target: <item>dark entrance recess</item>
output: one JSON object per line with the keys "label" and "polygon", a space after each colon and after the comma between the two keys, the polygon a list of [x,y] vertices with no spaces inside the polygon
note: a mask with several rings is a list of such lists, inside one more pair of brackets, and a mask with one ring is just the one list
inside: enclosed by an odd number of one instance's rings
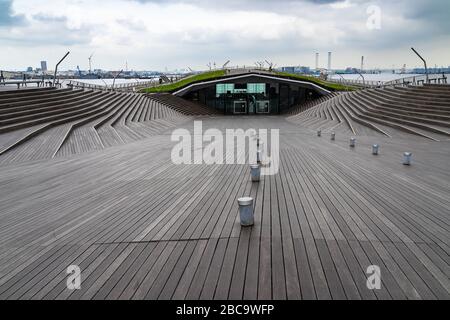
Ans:
{"label": "dark entrance recess", "polygon": [[273,115],[280,114],[291,108],[321,96],[318,92],[301,86],[296,84],[290,84],[273,82],[269,83],[258,82],[253,82],[218,83],[196,90],[191,91],[184,95],[183,98],[220,110],[224,115]]}

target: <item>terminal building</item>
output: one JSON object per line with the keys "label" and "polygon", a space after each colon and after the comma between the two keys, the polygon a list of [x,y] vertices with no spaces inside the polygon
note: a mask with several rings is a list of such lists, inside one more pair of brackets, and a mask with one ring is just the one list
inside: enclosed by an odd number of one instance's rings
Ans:
{"label": "terminal building", "polygon": [[329,93],[327,90],[311,82],[298,80],[271,74],[250,73],[248,74],[223,77],[216,80],[196,83],[186,87],[174,93],[175,95],[191,101],[199,103],[215,109],[226,115],[257,115],[280,114],[293,107]]}

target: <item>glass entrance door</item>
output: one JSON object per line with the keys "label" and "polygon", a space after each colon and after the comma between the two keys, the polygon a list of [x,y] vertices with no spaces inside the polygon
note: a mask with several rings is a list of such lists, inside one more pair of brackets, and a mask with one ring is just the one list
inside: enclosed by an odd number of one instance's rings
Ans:
{"label": "glass entrance door", "polygon": [[270,101],[266,100],[262,100],[264,101],[256,101],[256,113],[261,114],[266,114],[270,113]]}
{"label": "glass entrance door", "polygon": [[247,112],[247,102],[245,101],[234,101],[234,114],[246,114]]}

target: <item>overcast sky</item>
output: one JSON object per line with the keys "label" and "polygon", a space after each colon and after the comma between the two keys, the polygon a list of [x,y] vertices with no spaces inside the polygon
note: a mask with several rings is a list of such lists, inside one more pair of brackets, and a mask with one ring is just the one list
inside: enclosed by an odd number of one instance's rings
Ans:
{"label": "overcast sky", "polygon": [[414,45],[428,60],[430,65],[450,66],[450,0],[381,0],[377,1],[355,0],[273,0],[166,0],[0,0],[0,69],[22,70],[29,66],[38,67],[40,60],[47,60],[51,68],[68,49],[71,54],[61,69],[75,69],[78,64],[81,69],[88,69],[88,57],[94,52],[93,67],[98,68],[120,70],[128,61],[129,69],[142,70],[159,70],[191,67],[202,71],[210,61],[221,65],[229,59],[232,65],[252,65],[256,61],[267,59],[275,62],[278,66],[297,65],[315,66],[314,52],[320,52],[320,67],[327,67],[327,51],[333,51],[332,68],[359,67],[361,55],[366,56],[366,66],[370,68],[400,66],[414,67],[421,65],[410,49]]}

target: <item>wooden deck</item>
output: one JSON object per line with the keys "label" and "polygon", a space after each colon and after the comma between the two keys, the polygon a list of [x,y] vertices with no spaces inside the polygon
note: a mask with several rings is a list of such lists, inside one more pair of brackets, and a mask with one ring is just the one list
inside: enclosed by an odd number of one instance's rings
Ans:
{"label": "wooden deck", "polygon": [[[450,141],[435,142],[413,136],[390,138],[381,135],[359,136],[354,151],[348,147],[349,133],[337,131],[336,142],[331,142],[327,132],[319,139],[313,130],[304,128],[281,117],[215,117],[202,119],[204,128],[281,128],[281,167],[278,175],[264,178],[258,185],[250,181],[249,168],[245,165],[173,165],[170,160],[170,131],[127,144],[75,155],[62,155],[53,159],[0,164],[0,299],[450,299]],[[255,198],[256,225],[251,228],[241,228],[238,221],[237,198],[249,194]],[[66,268],[77,264],[82,270],[81,290],[71,291],[66,288]],[[370,264],[381,267],[381,290],[368,290],[366,269]],[[405,151],[413,152],[413,166],[407,167],[400,164]],[[380,156],[372,156],[370,145],[381,144]],[[181,126],[192,130],[192,121]]]}

